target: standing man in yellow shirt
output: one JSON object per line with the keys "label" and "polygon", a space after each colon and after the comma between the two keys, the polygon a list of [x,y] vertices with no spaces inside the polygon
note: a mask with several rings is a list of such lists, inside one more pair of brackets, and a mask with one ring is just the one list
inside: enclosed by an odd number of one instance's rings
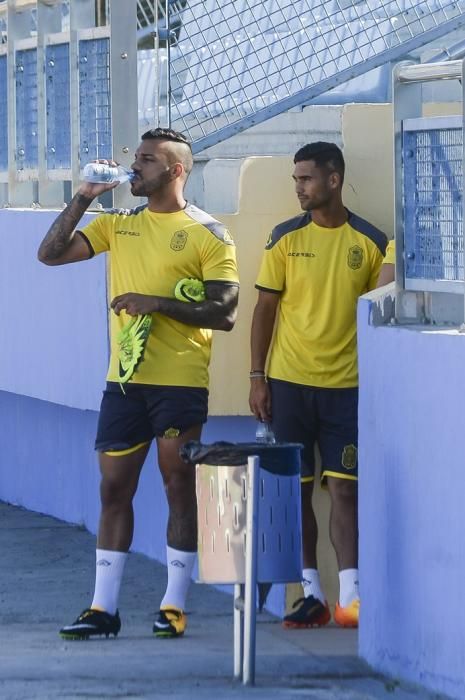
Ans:
{"label": "standing man in yellow shirt", "polygon": [[[60,265],[85,260],[106,251],[111,261],[110,364],[99,417],[96,441],[101,473],[101,514],[97,543],[95,588],[92,603],[70,624],[59,630],[65,639],[86,639],[95,635],[117,635],[121,626],[117,605],[123,571],[133,534],[133,500],[142,468],[152,440],[156,440],[159,466],[168,500],[167,551],[168,585],[152,630],[156,637],[181,637],[186,626],[185,602],[197,550],[197,528],[194,466],[181,460],[178,449],[188,440],[198,440],[207,417],[209,365],[212,329],[230,331],[235,323],[238,294],[238,280],[234,244],[225,226],[185,200],[183,190],[193,164],[191,146],[183,135],[172,130],[158,128],[145,133],[134,157],[131,191],[134,196],[148,198],[148,204],[129,210],[114,210],[96,217],[87,227],[75,229],[93,199],[117,185],[83,183],[74,198],[54,222],[39,247],[38,260],[49,265]],[[174,297],[178,282],[185,278],[203,281],[205,298],[189,303]]]}
{"label": "standing man in yellow shirt", "polygon": [[356,332],[356,309],[359,296],[375,287],[386,247],[386,237],[382,232],[344,207],[342,197],[345,164],[341,150],[334,143],[316,142],[305,146],[295,153],[293,180],[303,213],[275,227],[267,242],[257,281],[258,301],[254,311],[251,335],[251,371],[250,408],[258,420],[270,422],[277,440],[303,443],[302,476],[303,597],[295,603],[293,612],[284,618],[284,626],[297,628],[326,625],[330,619],[330,611],[320,584],[316,557],[317,525],[312,504],[314,473],[314,445],[318,444],[322,460],[321,483],[328,488],[331,500],[330,537],[336,552],[339,571],[340,591],[334,617],[338,625],[355,627],[359,623],[357,484],[357,436],[358,382]]}

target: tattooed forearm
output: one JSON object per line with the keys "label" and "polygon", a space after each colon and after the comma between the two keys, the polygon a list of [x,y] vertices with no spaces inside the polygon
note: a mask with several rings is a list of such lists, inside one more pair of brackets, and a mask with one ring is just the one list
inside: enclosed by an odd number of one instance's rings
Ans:
{"label": "tattooed forearm", "polygon": [[206,300],[199,303],[192,302],[187,303],[173,299],[161,297],[156,297],[156,311],[185,324],[203,328],[228,331],[232,329],[236,320],[239,286],[219,283],[207,283],[206,288]]}
{"label": "tattooed forearm", "polygon": [[56,219],[50,228],[40,246],[38,252],[38,257],[41,262],[47,262],[57,260],[69,247],[73,239],[74,231],[76,226],[93,200],[78,193],[71,201]]}

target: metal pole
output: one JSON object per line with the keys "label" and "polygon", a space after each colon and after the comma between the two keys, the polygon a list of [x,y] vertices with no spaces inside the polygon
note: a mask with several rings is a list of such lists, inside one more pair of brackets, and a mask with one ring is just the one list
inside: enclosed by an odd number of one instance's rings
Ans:
{"label": "metal pole", "polygon": [[161,106],[160,102],[161,98],[161,91],[160,87],[161,83],[160,56],[160,48],[159,23],[158,3],[154,10],[154,25],[153,29],[154,49],[154,53],[155,57],[154,61],[155,81],[155,85],[153,97],[154,101],[154,127],[160,127],[160,114]]}
{"label": "metal pole", "polygon": [[[407,70],[414,71],[418,65],[411,62],[402,62],[395,67],[393,73],[392,95],[393,109],[394,186],[396,262],[395,267],[395,295],[396,299],[395,310],[395,317],[398,322],[404,322],[418,315],[417,305],[413,305],[414,311],[406,307],[407,300],[413,296],[405,291],[405,280],[406,266],[404,257],[405,241],[403,197],[402,141],[402,121],[408,118],[420,117],[422,108],[421,99],[421,86],[420,82],[410,83],[400,79],[400,75],[406,76]],[[430,71],[434,66],[427,66]]]}
{"label": "metal pole", "polygon": [[30,206],[34,198],[34,187],[32,181],[19,181],[18,176],[17,156],[19,153],[19,145],[17,141],[16,81],[16,60],[17,42],[30,36],[30,17],[28,12],[17,12],[15,0],[7,0],[7,80],[10,87],[7,106],[8,112],[8,203],[13,206]]}
{"label": "metal pole", "polygon": [[46,42],[48,35],[61,32],[61,6],[57,5],[47,6],[40,2],[37,7],[37,94],[38,116],[38,202],[42,207],[64,203],[64,182],[51,182],[48,177],[48,149],[56,146],[47,143],[47,91],[45,79],[46,69]]}
{"label": "metal pole", "polygon": [[244,625],[243,621],[244,605],[244,584],[235,584],[234,587],[234,679],[238,680],[242,680],[244,649]]}
{"label": "metal pole", "polygon": [[80,168],[85,164],[80,162],[80,146],[81,142],[80,123],[79,47],[79,34],[80,30],[94,27],[95,16],[92,0],[82,0],[78,2],[70,2],[70,11],[69,67],[70,85],[71,143],[71,165],[72,195],[78,189],[80,181]]}
{"label": "metal pole", "polygon": [[172,97],[171,92],[171,50],[170,52],[171,44],[171,19],[170,4],[169,0],[166,0],[166,15],[165,19],[166,29],[166,79],[167,103],[167,125],[170,129],[172,125],[171,102]]}
{"label": "metal pole", "polygon": [[[462,183],[463,189],[462,204],[463,208],[462,223],[463,249],[462,259],[464,280],[465,282],[465,60],[461,61],[462,73],[461,85],[462,91]],[[465,324],[465,292],[464,294],[464,326]]]}
{"label": "metal pole", "polygon": [[248,461],[247,515],[246,526],[245,582],[244,611],[244,650],[243,681],[244,685],[253,685],[255,680],[256,623],[257,560],[258,540],[259,479],[260,463],[258,456],[249,456]]}
{"label": "metal pole", "polygon": [[[128,168],[133,159],[134,147],[138,140],[138,94],[137,71],[137,0],[112,0],[110,16],[110,54],[111,94],[111,125],[113,158]],[[134,199],[127,187],[120,187],[113,191],[113,201],[115,207],[134,207]]]}

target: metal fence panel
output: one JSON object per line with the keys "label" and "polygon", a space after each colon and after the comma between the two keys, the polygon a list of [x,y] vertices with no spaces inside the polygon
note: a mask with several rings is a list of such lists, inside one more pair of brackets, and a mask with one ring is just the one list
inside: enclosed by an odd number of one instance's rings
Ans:
{"label": "metal fence panel", "polygon": [[46,153],[47,169],[67,169],[71,168],[70,95],[69,68],[69,44],[50,44],[46,49],[45,75],[46,81],[46,110],[47,144]]}
{"label": "metal fence panel", "polygon": [[462,118],[451,118],[405,120],[403,127],[403,190],[405,250],[405,274],[407,279],[440,280],[458,281],[464,279],[463,218],[463,174],[462,170],[463,152]]}
{"label": "metal fence panel", "polygon": [[[110,93],[110,50],[108,38],[80,40],[79,45],[79,90],[80,140],[79,150],[81,165],[90,160],[102,158],[112,158],[111,104]],[[120,105],[123,110],[124,105]]]}
{"label": "metal fence panel", "polygon": [[38,87],[37,82],[37,49],[25,49],[16,52],[16,170],[36,169],[38,164],[38,117],[37,94]]}

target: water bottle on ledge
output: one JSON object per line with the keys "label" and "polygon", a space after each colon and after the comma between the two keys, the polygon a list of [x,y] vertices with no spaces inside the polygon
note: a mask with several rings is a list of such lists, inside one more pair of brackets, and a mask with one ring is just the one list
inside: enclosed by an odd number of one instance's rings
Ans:
{"label": "water bottle on ledge", "polygon": [[83,167],[83,180],[95,184],[100,184],[113,183],[117,181],[121,183],[132,180],[134,176],[134,171],[127,169],[120,165],[112,166],[106,163],[90,162]]}
{"label": "water bottle on ledge", "polygon": [[271,444],[275,444],[276,440],[273,432],[269,423],[263,422],[258,422],[257,426],[256,431],[255,439],[257,443]]}

